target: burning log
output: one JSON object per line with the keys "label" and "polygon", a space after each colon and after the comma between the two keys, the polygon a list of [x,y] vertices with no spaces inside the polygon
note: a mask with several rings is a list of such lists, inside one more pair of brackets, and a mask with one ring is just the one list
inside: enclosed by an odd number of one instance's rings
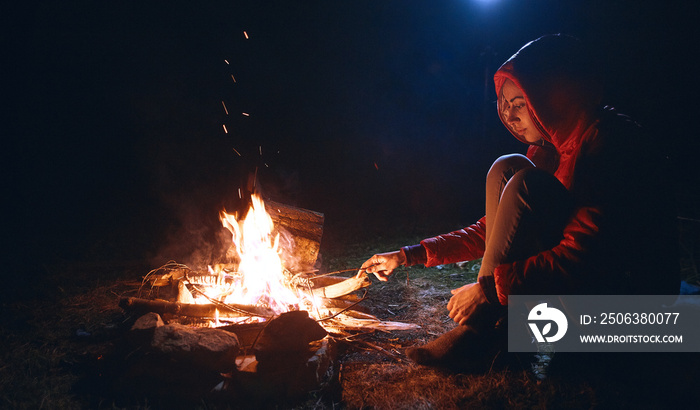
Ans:
{"label": "burning log", "polygon": [[190,304],[174,302],[170,302],[162,300],[152,300],[130,297],[122,297],[119,302],[119,306],[126,311],[140,313],[155,312],[153,313],[163,314],[167,313],[177,315],[204,318],[212,318],[216,316],[218,311],[218,317],[234,317],[249,316],[270,317],[274,316],[274,312],[266,307],[234,304],[222,304],[218,305],[210,304]]}
{"label": "burning log", "polygon": [[[265,208],[276,226],[282,227],[292,235],[294,239],[295,247],[294,254],[299,260],[300,267],[312,267],[316,262],[318,255],[323,231],[324,215],[321,213],[291,206],[265,199]],[[294,270],[294,266],[289,268]]]}
{"label": "burning log", "polygon": [[178,281],[178,291],[177,302],[184,304],[190,304],[194,303],[194,299],[191,292],[188,290],[184,281]]}

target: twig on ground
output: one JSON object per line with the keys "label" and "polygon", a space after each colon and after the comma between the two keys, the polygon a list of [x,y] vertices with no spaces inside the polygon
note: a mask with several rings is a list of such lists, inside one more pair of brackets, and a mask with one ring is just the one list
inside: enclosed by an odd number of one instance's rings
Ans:
{"label": "twig on ground", "polygon": [[355,342],[365,345],[381,353],[386,355],[400,363],[404,361],[401,358],[394,354],[381,347],[366,341],[362,340],[356,340]]}

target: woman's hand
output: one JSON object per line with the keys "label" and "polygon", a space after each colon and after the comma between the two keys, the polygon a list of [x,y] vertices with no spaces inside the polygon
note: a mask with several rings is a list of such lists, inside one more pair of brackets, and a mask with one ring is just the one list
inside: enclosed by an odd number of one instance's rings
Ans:
{"label": "woman's hand", "polygon": [[389,277],[397,267],[405,264],[406,260],[404,253],[400,250],[391,252],[376,254],[362,264],[361,269],[369,273],[373,273],[380,281],[387,281]]}
{"label": "woman's hand", "polygon": [[471,283],[450,291],[453,295],[447,305],[449,312],[449,316],[457,323],[461,325],[473,325],[478,327],[481,323],[478,323],[485,319],[483,311],[488,310],[489,303],[479,283]]}

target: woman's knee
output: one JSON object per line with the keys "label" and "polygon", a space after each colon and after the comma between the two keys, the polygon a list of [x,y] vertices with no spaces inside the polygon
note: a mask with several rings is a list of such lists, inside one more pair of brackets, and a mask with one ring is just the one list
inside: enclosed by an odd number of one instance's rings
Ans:
{"label": "woman's knee", "polygon": [[516,239],[511,239],[511,246],[515,249],[510,251],[510,256],[515,260],[530,256],[542,250],[550,249],[560,242],[565,224],[569,219],[573,210],[573,199],[569,191],[552,175],[542,169],[530,168],[519,171],[510,179],[503,192],[499,206],[499,215],[503,215],[516,233]]}
{"label": "woman's knee", "polygon": [[494,162],[489,170],[487,177],[487,181],[509,181],[518,171],[531,168],[534,168],[534,164],[525,156],[521,154],[508,154],[500,157]]}
{"label": "woman's knee", "polygon": [[506,186],[504,195],[514,195],[521,199],[530,203],[530,205],[548,208],[551,206],[559,207],[564,206],[568,208],[571,204],[571,195],[556,177],[544,170],[532,167],[521,170],[515,173]]}
{"label": "woman's knee", "polygon": [[534,167],[532,168],[525,168],[517,171],[509,181],[509,188],[517,187],[521,190],[533,191],[531,190],[539,191],[544,190],[548,191],[554,189],[565,189],[561,183],[551,174],[543,170]]}

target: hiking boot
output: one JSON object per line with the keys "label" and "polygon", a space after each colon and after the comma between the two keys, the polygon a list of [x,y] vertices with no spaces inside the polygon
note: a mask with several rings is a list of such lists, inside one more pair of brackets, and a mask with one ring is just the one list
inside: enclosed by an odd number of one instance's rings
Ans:
{"label": "hiking boot", "polygon": [[486,330],[477,330],[471,326],[459,325],[441,336],[420,347],[411,347],[406,350],[407,357],[416,363],[422,365],[442,368],[453,371],[471,373],[485,373],[491,368],[500,352],[507,353],[507,326],[496,326]]}

